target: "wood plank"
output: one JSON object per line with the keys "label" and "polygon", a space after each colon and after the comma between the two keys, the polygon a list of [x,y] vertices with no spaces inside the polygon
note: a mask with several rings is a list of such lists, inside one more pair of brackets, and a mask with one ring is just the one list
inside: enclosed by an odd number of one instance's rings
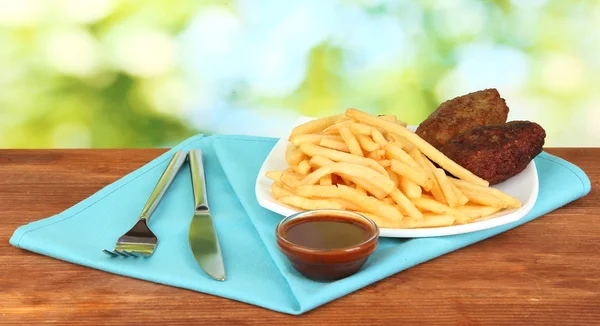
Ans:
{"label": "wood plank", "polygon": [[588,196],[520,227],[402,272],[300,316],[290,316],[222,298],[124,277],[52,259],[10,246],[8,240],[17,226],[58,213],[163,153],[165,149],[53,150],[0,150],[0,288],[0,324],[31,324],[50,323],[82,325],[161,324],[196,324],[229,325],[234,324],[261,325],[268,322],[278,324],[338,324],[355,325],[373,322],[378,324],[477,325],[517,324],[537,325],[600,324],[600,195],[597,189],[600,182],[600,149],[556,149],[546,150],[572,162],[584,170],[592,181],[592,191]]}

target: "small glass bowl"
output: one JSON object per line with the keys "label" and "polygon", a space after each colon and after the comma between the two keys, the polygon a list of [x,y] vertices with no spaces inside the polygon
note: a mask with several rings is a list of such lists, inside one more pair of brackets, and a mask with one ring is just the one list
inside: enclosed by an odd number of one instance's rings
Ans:
{"label": "small glass bowl", "polygon": [[[276,234],[277,244],[280,251],[285,254],[295,269],[306,277],[314,280],[323,281],[332,281],[347,277],[359,271],[372,253],[376,250],[379,238],[379,230],[376,224],[370,219],[360,214],[343,210],[329,209],[322,209],[318,210],[311,210],[297,213],[287,217],[280,221],[276,228]],[[327,220],[327,217],[337,217],[338,222],[340,218],[354,221],[363,225],[369,230],[370,236],[366,241],[349,247],[333,249],[317,249],[305,247],[291,242],[284,238],[284,232],[288,223],[308,218],[312,219],[319,216],[323,216],[323,220]]]}

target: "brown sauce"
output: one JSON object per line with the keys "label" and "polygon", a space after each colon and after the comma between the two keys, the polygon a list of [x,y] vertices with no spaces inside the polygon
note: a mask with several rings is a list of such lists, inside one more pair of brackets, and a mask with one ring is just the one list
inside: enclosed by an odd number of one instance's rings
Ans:
{"label": "brown sauce", "polygon": [[283,237],[290,242],[300,246],[315,249],[325,250],[330,249],[338,249],[350,247],[358,245],[368,240],[372,235],[372,231],[363,223],[357,222],[337,216],[316,216],[302,219],[296,222],[289,223],[283,231]]}

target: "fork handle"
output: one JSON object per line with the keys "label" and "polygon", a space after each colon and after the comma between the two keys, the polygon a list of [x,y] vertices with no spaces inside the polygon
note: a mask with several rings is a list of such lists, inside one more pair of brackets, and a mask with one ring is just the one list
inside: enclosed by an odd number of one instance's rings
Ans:
{"label": "fork handle", "polygon": [[185,151],[177,151],[173,156],[165,170],[161,176],[150,196],[141,213],[139,219],[144,219],[148,221],[165,193],[185,161],[187,155]]}
{"label": "fork handle", "polygon": [[198,211],[207,211],[209,210],[207,198],[206,184],[204,171],[203,160],[203,154],[201,150],[190,150],[189,155],[190,169],[191,173],[195,210]]}

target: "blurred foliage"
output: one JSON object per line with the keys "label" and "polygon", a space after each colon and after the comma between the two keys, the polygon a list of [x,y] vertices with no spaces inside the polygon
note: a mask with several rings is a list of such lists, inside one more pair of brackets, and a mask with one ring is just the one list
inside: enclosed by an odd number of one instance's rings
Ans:
{"label": "blurred foliage", "polygon": [[[87,24],[78,22],[77,18],[63,14],[53,18],[52,13],[72,7],[72,14],[77,15],[78,8],[83,16],[91,12],[79,6],[86,6],[85,1],[79,5],[63,1],[31,1],[24,3],[35,8],[21,8],[26,11],[42,12],[32,25],[26,21],[7,23],[0,28],[0,42],[4,51],[0,50],[0,69],[3,75],[0,79],[0,147],[154,147],[178,141],[198,132],[179,118],[164,112],[157,111],[150,99],[142,93],[142,88],[178,74],[180,67],[175,66],[153,75],[144,76],[126,71],[111,57],[110,34],[120,33],[119,29],[147,29],[175,35],[183,29],[196,11],[210,3],[178,0],[173,2],[137,0],[133,1],[91,1],[102,6],[110,6],[109,14]],[[90,47],[95,61],[90,69],[48,59],[48,43],[55,41],[60,46],[60,36],[67,45]],[[4,18],[10,22],[10,8],[17,5],[6,2],[1,4],[5,11]]]}
{"label": "blurred foliage", "polygon": [[[599,88],[600,1],[520,0],[322,1],[247,1],[71,0],[0,0],[0,147],[144,147],[167,146],[200,132],[220,132],[213,122],[221,116],[231,117],[230,122],[243,130],[244,120],[236,121],[233,109],[250,111],[283,110],[311,116],[325,116],[352,107],[378,113],[395,114],[412,124],[419,124],[445,99],[487,87],[497,87],[508,100],[515,118],[535,120],[548,130],[550,145],[587,145],[600,142],[600,133],[588,122],[600,117],[600,99],[595,90]],[[291,55],[300,59],[288,62],[284,72],[257,68],[244,76],[236,64],[257,66],[269,54],[282,61]],[[299,82],[279,91],[269,89],[293,79],[295,65],[303,65]],[[204,56],[211,46],[230,50]],[[309,46],[289,52],[298,42]],[[267,80],[255,81],[249,75],[266,76]],[[303,12],[314,21],[299,19]],[[207,61],[198,69],[199,60]]]}

